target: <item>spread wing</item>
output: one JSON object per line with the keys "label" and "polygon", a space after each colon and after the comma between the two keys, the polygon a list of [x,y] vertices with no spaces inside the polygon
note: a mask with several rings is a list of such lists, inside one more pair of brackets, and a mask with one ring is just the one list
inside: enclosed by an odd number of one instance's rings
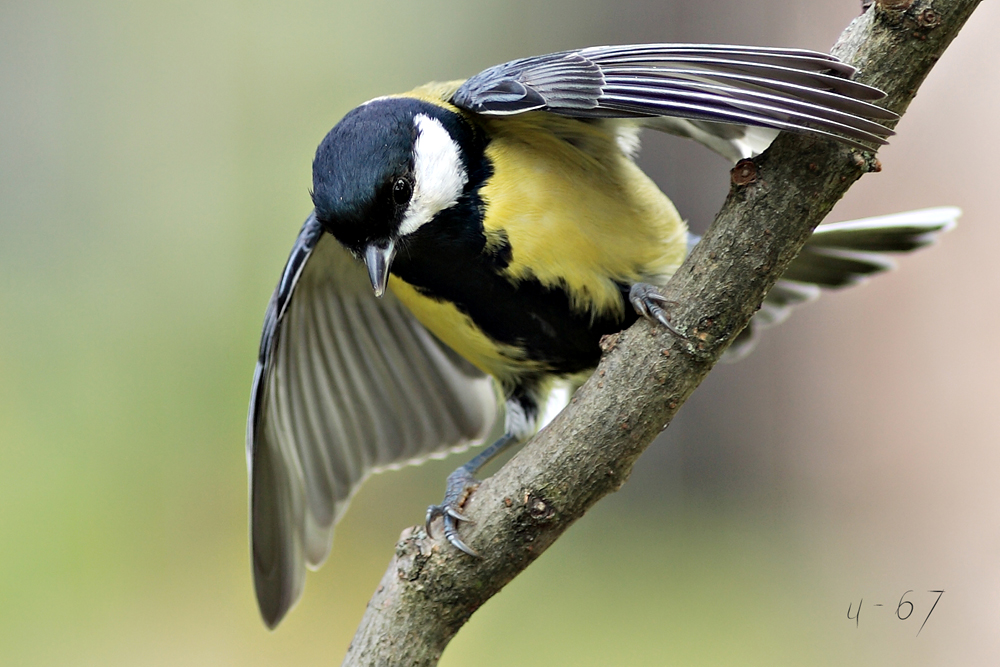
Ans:
{"label": "spread wing", "polygon": [[934,243],[940,234],[953,229],[962,211],[954,207],[938,207],[852,221],[819,225],[797,257],[766,296],[759,310],[723,355],[723,361],[732,362],[743,358],[754,348],[759,331],[784,322],[795,306],[815,300],[823,289],[848,287],[861,283],[873,275],[895,268],[895,260],[883,253],[898,253],[909,252]]}
{"label": "spread wing", "polygon": [[334,527],[355,489],[369,474],[461,449],[485,436],[498,410],[490,380],[434,339],[390,293],[376,300],[363,267],[326,233],[311,214],[303,226],[266,313],[251,398],[247,434],[253,572],[258,601],[265,622],[273,628],[302,593],[306,563],[317,567],[329,553]]}
{"label": "spread wing", "polygon": [[538,110],[585,118],[637,118],[672,117],[695,121],[695,125],[666,124],[658,129],[690,136],[704,131],[718,135],[712,124],[725,123],[823,135],[863,149],[883,144],[892,131],[873,120],[895,120],[899,116],[870,103],[885,96],[881,91],[848,79],[856,70],[831,55],[804,50],[715,45],[651,44],[643,45],[594,47],[516,60],[487,69],[464,82],[451,100],[458,106],[480,114],[503,115]]}

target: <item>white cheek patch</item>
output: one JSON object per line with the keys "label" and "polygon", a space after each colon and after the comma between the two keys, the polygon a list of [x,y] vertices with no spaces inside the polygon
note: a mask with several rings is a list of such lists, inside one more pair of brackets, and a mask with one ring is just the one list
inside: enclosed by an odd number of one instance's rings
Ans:
{"label": "white cheek patch", "polygon": [[468,181],[468,177],[460,157],[460,149],[439,120],[423,114],[416,114],[414,121],[418,134],[414,148],[414,187],[412,197],[399,229],[399,235],[404,236],[414,232],[432,219],[439,212],[455,204]]}

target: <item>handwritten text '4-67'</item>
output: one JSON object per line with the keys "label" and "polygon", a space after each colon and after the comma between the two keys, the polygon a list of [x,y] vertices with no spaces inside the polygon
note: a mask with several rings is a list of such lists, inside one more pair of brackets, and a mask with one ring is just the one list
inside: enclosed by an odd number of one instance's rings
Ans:
{"label": "handwritten text '4-67'", "polygon": [[[914,604],[906,598],[913,590],[906,591],[900,598],[896,606],[895,615],[901,621],[907,621],[912,615],[915,609]],[[943,590],[931,590],[927,592],[936,595],[920,627],[917,632],[918,637],[937,605],[945,591]],[[853,602],[849,604],[847,615],[849,620],[854,620],[857,628],[859,626],[864,600],[862,597],[855,611]],[[881,608],[892,607],[879,603],[869,605],[875,608]]]}

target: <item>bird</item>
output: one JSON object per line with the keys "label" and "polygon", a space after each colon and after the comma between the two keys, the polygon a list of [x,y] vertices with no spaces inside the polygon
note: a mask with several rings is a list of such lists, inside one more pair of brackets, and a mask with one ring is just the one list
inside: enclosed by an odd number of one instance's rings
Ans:
{"label": "bird", "polygon": [[[448,455],[483,442],[503,407],[504,434],[447,478],[444,501],[427,509],[426,531],[439,524],[448,543],[473,557],[478,553],[461,538],[463,501],[475,490],[477,471],[502,451],[533,436],[554,387],[579,385],[600,361],[600,339],[646,317],[683,337],[670,321],[670,305],[660,291],[697,241],[672,203],[635,162],[641,130],[652,129],[690,138],[733,161],[760,154],[780,132],[795,132],[869,152],[886,143],[896,114],[875,104],[885,94],[852,79],[856,69],[830,55],[802,49],[692,44],[643,44],[584,48],[513,60],[460,81],[425,84],[406,93],[375,98],[348,112],[320,142],[313,162],[312,208],[296,240],[265,314],[247,421],[251,558],[258,608],[267,627],[274,628],[302,595],[306,566],[319,567],[330,552],[334,528],[355,491],[370,474]],[[821,287],[847,286],[893,265],[882,252],[903,252],[925,245],[954,222],[958,209],[942,208],[820,227],[725,354],[735,360],[751,349],[760,329],[783,320],[793,306],[815,299]]]}

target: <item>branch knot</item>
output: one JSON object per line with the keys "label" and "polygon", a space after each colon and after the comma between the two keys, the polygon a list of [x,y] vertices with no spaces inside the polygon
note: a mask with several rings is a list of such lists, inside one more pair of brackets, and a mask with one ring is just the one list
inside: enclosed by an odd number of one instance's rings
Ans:
{"label": "branch knot", "polygon": [[731,171],[731,181],[734,186],[739,187],[744,187],[757,181],[757,164],[751,159],[741,159],[734,167]]}

